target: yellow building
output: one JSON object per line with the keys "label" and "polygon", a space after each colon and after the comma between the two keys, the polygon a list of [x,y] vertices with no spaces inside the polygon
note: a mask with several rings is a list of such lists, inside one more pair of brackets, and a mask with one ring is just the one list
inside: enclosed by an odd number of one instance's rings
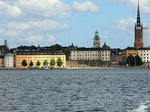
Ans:
{"label": "yellow building", "polygon": [[129,47],[125,49],[122,51],[122,56],[123,62],[126,62],[128,56],[130,55],[134,56],[138,55],[138,49],[131,47]]}
{"label": "yellow building", "polygon": [[[17,51],[15,55],[15,66],[18,68],[23,68],[22,63],[23,60],[26,60],[28,64],[27,68],[28,66],[29,68],[29,64],[31,60],[32,61],[34,65],[32,66],[35,67],[36,67],[37,60],[38,61],[41,63],[39,67],[43,67],[44,66],[43,63],[46,59],[48,62],[48,66],[50,66],[50,60],[53,59],[54,59],[56,63],[59,58],[61,59],[63,63],[62,67],[66,67],[66,56],[63,52],[59,51]],[[57,67],[57,64],[55,64],[55,67]]]}

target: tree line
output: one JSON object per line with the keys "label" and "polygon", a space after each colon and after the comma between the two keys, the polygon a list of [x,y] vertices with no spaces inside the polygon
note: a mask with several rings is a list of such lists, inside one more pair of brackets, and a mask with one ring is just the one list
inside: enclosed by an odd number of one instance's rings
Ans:
{"label": "tree line", "polygon": [[[48,66],[49,64],[51,68],[55,67],[55,65],[59,66],[59,69],[63,64],[63,60],[62,62],[61,58],[58,58],[56,62],[54,59],[49,60],[51,61],[49,63],[46,59],[43,63],[43,66]],[[33,67],[34,65],[33,61],[29,61],[31,62],[29,63],[28,64],[26,60],[22,60],[22,62],[21,63],[23,67],[28,67],[26,66]],[[42,63],[41,62],[37,60],[38,61],[34,64],[38,67],[40,67]]]}
{"label": "tree line", "polygon": [[127,64],[130,66],[138,66],[143,65],[143,62],[141,58],[137,55],[134,57],[134,56],[130,54],[127,59]]}

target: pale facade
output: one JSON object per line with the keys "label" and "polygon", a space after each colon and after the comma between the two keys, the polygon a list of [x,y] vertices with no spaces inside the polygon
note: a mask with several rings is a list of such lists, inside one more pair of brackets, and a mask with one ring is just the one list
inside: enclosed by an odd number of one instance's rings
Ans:
{"label": "pale facade", "polygon": [[71,51],[71,55],[70,60],[97,60],[106,61],[110,61],[110,50],[103,50],[99,48],[78,48],[75,50]]}
{"label": "pale facade", "polygon": [[149,67],[150,63],[150,48],[143,48],[138,50],[138,54],[141,58],[144,63],[144,65],[148,65]]}
{"label": "pale facade", "polygon": [[14,67],[14,58],[13,54],[9,53],[5,53],[7,54],[4,56],[4,64],[5,68],[10,68]]}

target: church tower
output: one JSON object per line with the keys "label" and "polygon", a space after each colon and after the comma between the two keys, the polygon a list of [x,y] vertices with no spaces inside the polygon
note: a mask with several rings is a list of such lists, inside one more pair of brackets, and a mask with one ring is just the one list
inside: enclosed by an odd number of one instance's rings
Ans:
{"label": "church tower", "polygon": [[95,37],[93,39],[94,41],[93,46],[94,44],[94,48],[100,48],[100,38],[98,34],[98,31],[95,32]]}
{"label": "church tower", "polygon": [[137,21],[135,25],[135,37],[134,48],[143,48],[144,47],[143,36],[143,24],[141,22],[140,17],[140,13],[139,2],[138,4],[137,17]]}

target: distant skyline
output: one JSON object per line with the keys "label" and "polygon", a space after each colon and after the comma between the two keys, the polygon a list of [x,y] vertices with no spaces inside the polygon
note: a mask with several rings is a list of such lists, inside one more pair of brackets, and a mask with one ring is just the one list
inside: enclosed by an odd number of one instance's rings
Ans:
{"label": "distant skyline", "polygon": [[[71,45],[72,43],[80,47],[93,47],[93,39],[96,29],[98,32],[101,39],[101,47],[105,42],[112,48],[126,48],[127,46],[134,47],[134,26],[136,21],[137,13],[137,8],[138,0],[0,0],[0,44],[2,45],[7,38],[8,43],[11,48],[16,47],[22,45],[32,45],[49,46],[57,43],[65,46]],[[145,29],[144,36],[144,40],[145,46],[150,46],[150,0],[139,0],[140,5],[140,9],[141,21],[144,25]]]}

